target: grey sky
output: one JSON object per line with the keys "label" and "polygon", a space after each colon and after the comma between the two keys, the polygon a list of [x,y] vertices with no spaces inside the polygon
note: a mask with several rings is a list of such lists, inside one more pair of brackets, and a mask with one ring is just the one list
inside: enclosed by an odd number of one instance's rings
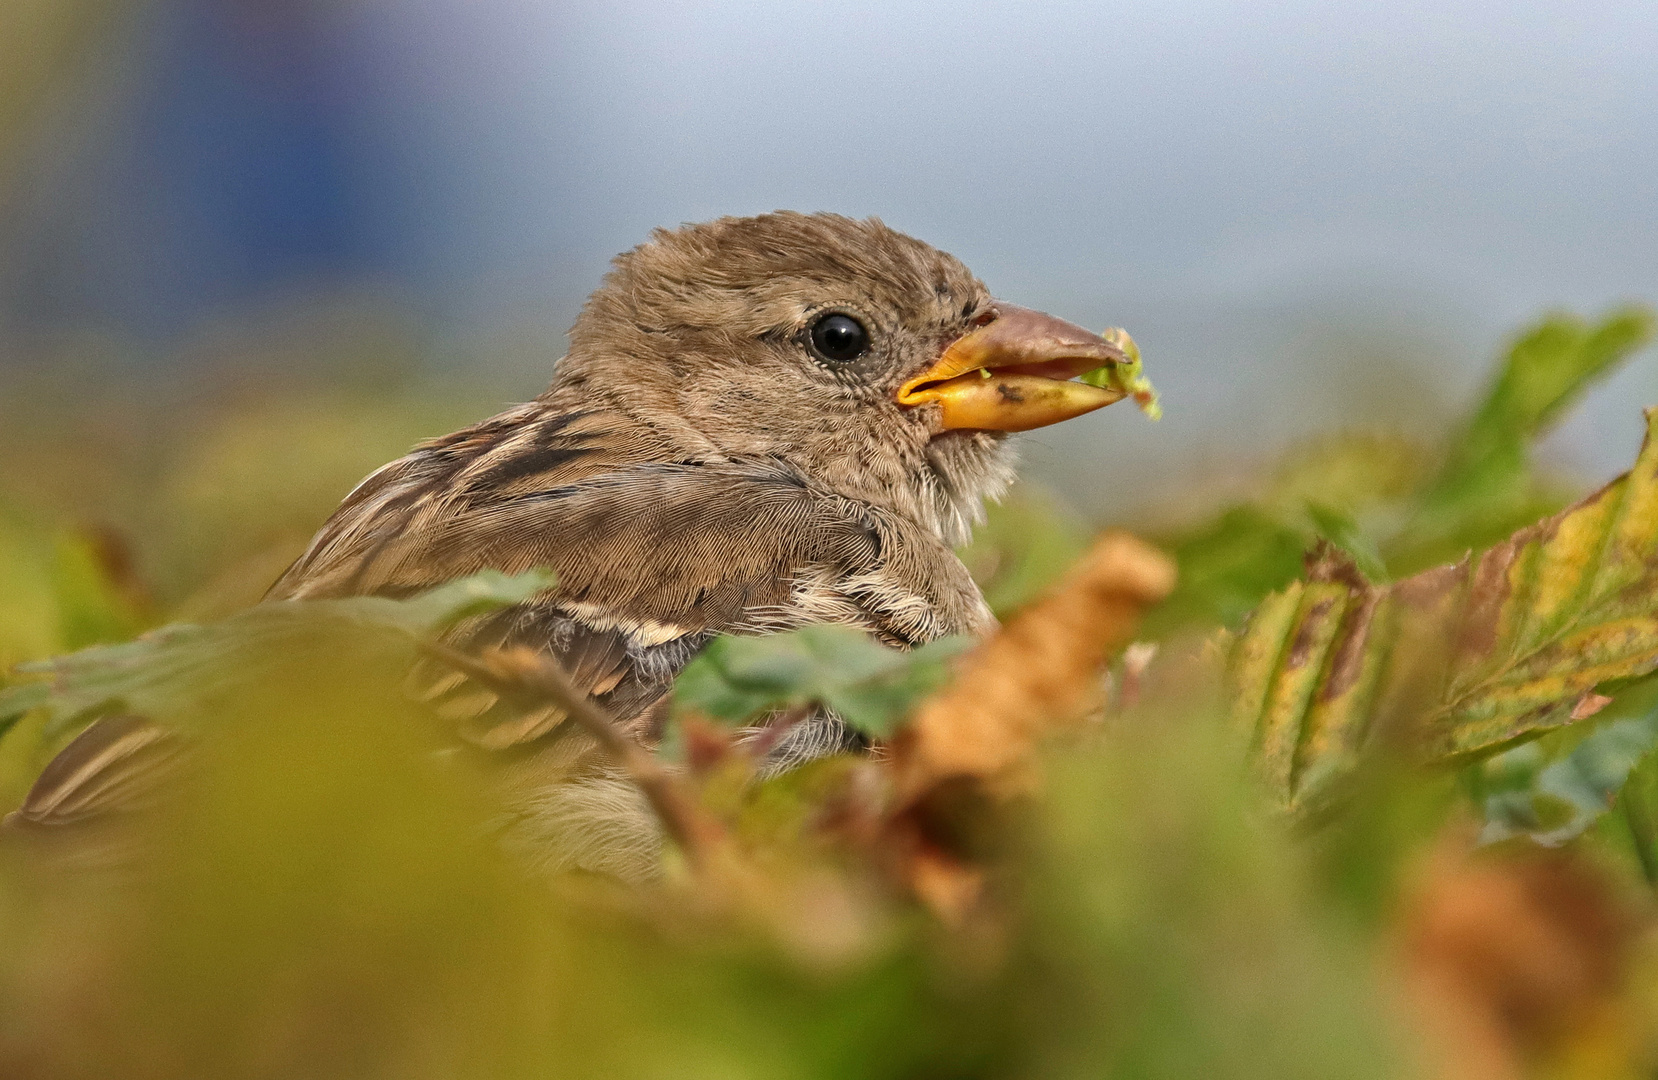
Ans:
{"label": "grey sky", "polygon": [[[1345,422],[1397,423],[1431,433],[1472,393],[1504,334],[1541,309],[1562,305],[1593,311],[1623,299],[1658,299],[1658,5],[1639,3],[1222,2],[975,4],[885,0],[810,3],[497,0],[362,0],[338,6],[322,38],[341,85],[359,205],[386,245],[391,284],[463,343],[525,325],[545,327],[548,357],[608,258],[662,224],[785,207],[871,214],[959,255],[1002,296],[1095,326],[1122,324],[1135,333],[1166,399],[1168,419],[1154,427],[1116,408],[1032,438],[1035,468],[1097,508],[1121,505],[1133,492],[1099,479],[1105,461],[1183,477]],[[1658,364],[1650,355],[1599,392],[1548,449],[1570,464],[1603,475],[1627,461],[1639,432],[1638,406],[1658,401]]]}

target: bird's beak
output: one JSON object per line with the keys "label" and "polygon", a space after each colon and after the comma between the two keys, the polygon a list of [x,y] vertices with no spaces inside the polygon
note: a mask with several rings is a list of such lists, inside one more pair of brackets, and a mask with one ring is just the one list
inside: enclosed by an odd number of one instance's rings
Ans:
{"label": "bird's beak", "polygon": [[1124,398],[1126,391],[1073,381],[1075,377],[1102,367],[1130,363],[1123,350],[1095,333],[1044,313],[997,302],[995,319],[967,333],[950,344],[932,367],[906,382],[897,393],[897,403],[909,407],[937,401],[942,409],[943,428],[1022,431],[1057,423],[1092,411]]}

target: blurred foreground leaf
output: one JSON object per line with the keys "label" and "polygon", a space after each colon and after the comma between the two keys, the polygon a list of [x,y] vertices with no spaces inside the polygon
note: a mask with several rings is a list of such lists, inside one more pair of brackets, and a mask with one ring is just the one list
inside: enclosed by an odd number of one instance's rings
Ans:
{"label": "blurred foreground leaf", "polygon": [[193,750],[198,768],[177,776],[150,818],[119,823],[139,843],[142,859],[119,879],[77,872],[51,857],[87,842],[90,834],[4,835],[0,930],[8,943],[0,964],[0,1075],[40,1075],[38,1062],[52,1061],[54,1077],[503,1076],[522,1040],[530,966],[523,953],[540,929],[482,827],[488,807],[461,773],[444,765],[425,714],[399,690],[407,656],[381,627],[417,624],[368,618],[322,618],[308,635],[259,635],[266,656],[233,694],[216,695],[214,723],[198,728]]}
{"label": "blurred foreground leaf", "polygon": [[1240,766],[1242,749],[1202,706],[1188,699],[1174,713],[1141,713],[1103,747],[1049,754],[1042,763],[1049,791],[1033,810],[1039,827],[1016,837],[1021,918],[1011,964],[1023,1061],[997,1075],[1070,1077],[1259,1078],[1409,1076],[1389,1046],[1388,1011],[1378,1006],[1378,981],[1359,941],[1345,934],[1329,911],[1315,906],[1303,855],[1268,823]]}
{"label": "blurred foreground leaf", "polygon": [[757,718],[769,711],[817,704],[833,711],[858,731],[884,739],[914,703],[949,679],[948,661],[972,643],[964,638],[947,638],[906,653],[881,645],[860,629],[825,624],[763,637],[722,637],[715,640],[687,666],[674,684],[675,709],[693,710],[714,719],[735,722]]}
{"label": "blurred foreground leaf", "polygon": [[1658,413],[1649,413],[1647,439],[1632,471],[1570,509],[1520,531],[1474,560],[1425,572],[1387,587],[1371,585],[1338,560],[1327,560],[1309,578],[1267,598],[1233,646],[1230,663],[1234,717],[1255,734],[1265,774],[1284,800],[1292,802],[1347,769],[1377,722],[1396,724],[1432,759],[1480,754],[1568,721],[1580,700],[1602,683],[1644,675],[1658,664]]}
{"label": "blurred foreground leaf", "polygon": [[49,682],[24,683],[0,692],[0,723],[40,707],[49,712],[48,735],[76,721],[119,708],[153,719],[194,720],[238,687],[257,680],[293,646],[332,625],[399,640],[411,646],[415,640],[433,635],[462,618],[522,601],[551,586],[551,576],[541,572],[507,575],[492,571],[453,581],[407,600],[373,597],[261,604],[213,625],[168,625],[129,643],[98,647],[19,668],[24,674],[49,677]]}
{"label": "blurred foreground leaf", "polygon": [[923,803],[940,789],[967,782],[1001,794],[1017,788],[1037,746],[1084,721],[1105,704],[1104,665],[1133,641],[1144,613],[1168,596],[1175,585],[1175,566],[1166,555],[1130,534],[1115,531],[1102,534],[1052,591],[1014,616],[994,635],[977,645],[957,666],[951,685],[920,703],[894,745],[892,761],[902,799]]}

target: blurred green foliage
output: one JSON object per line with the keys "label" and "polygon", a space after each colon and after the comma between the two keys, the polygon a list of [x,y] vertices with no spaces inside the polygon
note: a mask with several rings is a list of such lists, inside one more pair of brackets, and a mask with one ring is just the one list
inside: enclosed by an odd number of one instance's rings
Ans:
{"label": "blurred green foliage", "polygon": [[120,568],[111,565],[109,552],[100,549],[98,536],[49,527],[0,502],[0,564],[7,569],[7,586],[0,594],[0,673],[22,660],[76,650],[94,644],[128,639],[146,624],[142,602],[120,578]]}
{"label": "blurred green foliage", "polygon": [[1416,496],[1414,511],[1403,528],[1388,540],[1396,563],[1414,568],[1457,557],[1468,548],[1486,546],[1548,511],[1552,495],[1528,461],[1528,448],[1594,382],[1651,341],[1658,323],[1648,308],[1614,310],[1593,323],[1568,314],[1549,317],[1517,338],[1480,408],[1452,440],[1436,478]]}
{"label": "blurred green foliage", "polygon": [[147,378],[115,356],[95,361],[51,354],[0,366],[0,503],[38,528],[94,537],[125,588],[147,601],[148,620],[219,618],[257,601],[340,500],[367,474],[425,438],[457,428],[499,409],[506,394],[485,386],[454,387],[421,374],[419,355],[397,317],[383,313],[330,317],[266,334],[231,350],[200,375],[162,370]]}
{"label": "blurred green foliage", "polygon": [[[1237,741],[1222,737],[1204,704],[1140,720],[1118,738],[1053,757],[1048,800],[1005,823],[996,840],[1007,914],[945,934],[855,871],[790,883],[782,926],[758,926],[711,911],[682,878],[641,897],[599,880],[538,881],[490,839],[492,808],[473,761],[444,751],[439,720],[399,690],[412,653],[406,629],[457,613],[453,598],[428,597],[418,618],[303,603],[281,616],[283,645],[244,624],[216,635],[267,647],[231,681],[169,676],[144,702],[214,719],[196,727],[197,771],[160,815],[138,872],[113,878],[67,872],[17,843],[0,850],[0,932],[13,945],[0,964],[0,1061],[10,1073],[45,1061],[49,1076],[475,1076],[760,1077],[1100,1075],[1290,1077],[1395,1075],[1389,1024],[1363,941],[1319,908],[1317,884],[1300,852],[1254,802]],[[788,777],[753,789],[746,801],[762,806]]]}
{"label": "blurred green foliage", "polygon": [[1436,448],[1368,433],[1322,439],[1292,454],[1258,499],[1223,511],[1192,529],[1160,538],[1179,560],[1182,578],[1176,595],[1154,616],[1151,630],[1156,637],[1217,622],[1234,627],[1262,599],[1300,575],[1300,556],[1320,538],[1347,552],[1371,580],[1385,581],[1463,557],[1568,504],[1574,493],[1560,477],[1530,459],[1529,448],[1592,383],[1652,341],[1656,323],[1650,309],[1618,309],[1593,322],[1566,314],[1548,317],[1515,338],[1483,400],[1464,427]]}

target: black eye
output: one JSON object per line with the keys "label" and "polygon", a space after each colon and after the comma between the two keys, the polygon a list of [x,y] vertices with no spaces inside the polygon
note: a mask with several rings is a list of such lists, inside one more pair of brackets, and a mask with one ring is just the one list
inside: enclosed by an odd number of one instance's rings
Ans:
{"label": "black eye", "polygon": [[826,315],[815,322],[811,329],[811,341],[816,351],[824,358],[839,363],[851,362],[867,352],[870,346],[869,335],[864,326],[855,319],[843,314],[836,313]]}

